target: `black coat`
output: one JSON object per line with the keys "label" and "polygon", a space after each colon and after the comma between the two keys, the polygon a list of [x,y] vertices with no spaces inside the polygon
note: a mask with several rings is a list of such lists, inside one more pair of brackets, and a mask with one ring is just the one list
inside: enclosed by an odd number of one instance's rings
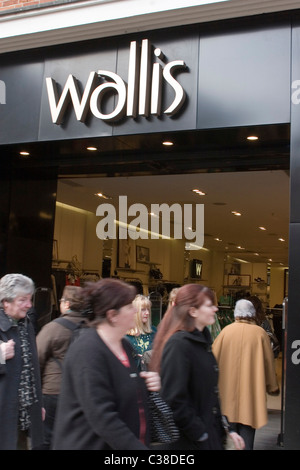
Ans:
{"label": "black coat", "polygon": [[57,411],[54,432],[54,450],[106,450],[110,449],[123,450],[148,449],[139,439],[140,423],[138,402],[141,398],[147,417],[146,401],[147,392],[144,380],[138,376],[131,346],[127,340],[123,339],[123,345],[130,361],[130,368],[125,367],[104,343],[94,328],[83,330],[79,337],[70,347],[65,357],[61,390]]}
{"label": "black coat", "polygon": [[[196,329],[192,332],[180,331],[174,334],[167,342],[163,351],[161,369],[162,389],[161,394],[171,407],[173,411],[175,421],[180,430],[181,436],[180,440],[171,446],[174,449],[222,449],[222,440],[224,432],[221,423],[221,416],[218,393],[218,369],[216,361],[211,351],[211,339],[209,331],[205,328],[202,333]],[[207,432],[209,438],[201,443],[197,440]]]}
{"label": "black coat", "polygon": [[[17,326],[13,325],[2,309],[0,309],[0,341],[6,342],[11,339],[15,341],[15,355],[4,364],[0,364],[0,450],[15,450],[17,447],[18,431],[18,391],[22,364],[19,333]],[[36,389],[37,389],[38,403],[34,403],[31,408],[31,425],[30,434],[33,448],[38,447],[43,441],[42,408],[42,399],[40,373],[39,364],[37,355],[34,329],[29,319],[27,319],[27,327],[32,355],[32,362],[34,370]]]}

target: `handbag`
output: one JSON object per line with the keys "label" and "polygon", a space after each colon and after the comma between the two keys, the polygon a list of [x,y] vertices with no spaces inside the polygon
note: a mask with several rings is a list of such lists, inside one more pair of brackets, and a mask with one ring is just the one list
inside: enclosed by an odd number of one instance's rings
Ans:
{"label": "handbag", "polygon": [[169,406],[162,398],[159,392],[149,392],[148,401],[149,410],[150,418],[150,438],[152,443],[171,443],[176,441],[180,438],[180,433],[174,421],[172,409]]}

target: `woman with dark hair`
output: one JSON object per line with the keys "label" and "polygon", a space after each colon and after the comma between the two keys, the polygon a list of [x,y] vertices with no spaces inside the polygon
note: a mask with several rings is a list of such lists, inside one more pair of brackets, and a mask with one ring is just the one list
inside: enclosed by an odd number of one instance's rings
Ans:
{"label": "woman with dark hair", "polygon": [[85,301],[91,328],[86,329],[70,347],[65,359],[62,383],[56,418],[53,449],[58,450],[131,450],[148,448],[148,433],[147,388],[151,391],[158,391],[160,387],[159,374],[151,372],[142,372],[138,374],[132,352],[132,347],[124,337],[126,331],[134,326],[135,309],[132,303],[136,295],[136,291],[134,287],[119,280],[107,278],[95,283],[87,284],[83,289],[83,297]]}
{"label": "woman with dark hair", "polygon": [[[214,323],[217,309],[215,302],[215,293],[210,289],[198,284],[189,284],[180,288],[177,293],[175,303],[162,320],[155,338],[150,369],[160,371],[162,383],[161,394],[173,411],[175,421],[180,431],[180,439],[175,443],[169,446],[174,449],[185,450],[222,450],[225,432],[223,427],[218,395],[218,367],[211,349],[211,338],[207,326]],[[235,433],[230,433],[237,449],[243,449],[243,440]]]}

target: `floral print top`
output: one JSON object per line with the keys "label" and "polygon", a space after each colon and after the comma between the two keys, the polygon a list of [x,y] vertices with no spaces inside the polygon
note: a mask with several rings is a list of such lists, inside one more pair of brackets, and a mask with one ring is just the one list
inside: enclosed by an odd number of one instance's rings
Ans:
{"label": "floral print top", "polygon": [[152,349],[152,346],[155,335],[157,330],[155,326],[152,326],[152,332],[139,335],[139,336],[130,335],[126,335],[126,337],[130,342],[133,347],[135,354],[134,358],[135,356],[136,363],[139,369],[141,368],[141,357],[144,353],[145,352]]}

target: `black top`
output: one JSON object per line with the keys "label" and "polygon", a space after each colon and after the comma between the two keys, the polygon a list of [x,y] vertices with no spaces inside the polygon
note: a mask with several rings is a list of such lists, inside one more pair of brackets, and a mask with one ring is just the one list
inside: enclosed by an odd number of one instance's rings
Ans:
{"label": "black top", "polygon": [[104,450],[108,449],[125,450],[148,449],[139,439],[140,426],[139,407],[138,403],[141,398],[147,419],[146,399],[147,392],[144,380],[139,377],[132,354],[132,349],[128,341],[123,340],[123,345],[130,362],[130,368],[125,367],[104,343],[94,328],[84,330],[80,336],[70,347],[65,358],[60,399],[59,399],[54,432],[54,450]]}
{"label": "black top", "polygon": [[[218,367],[211,348],[211,335],[206,327],[202,332],[196,329],[192,332],[180,331],[175,333],[167,342],[163,352],[161,369],[162,387],[162,396],[169,404],[173,410],[175,421],[181,432],[181,441],[176,444],[176,448],[192,449],[199,448],[222,449],[222,443],[223,429],[221,425],[221,414],[218,393]],[[209,438],[201,443],[197,441],[207,434]]]}
{"label": "black top", "polygon": [[[0,343],[12,340],[15,342],[14,353],[14,357],[6,361],[0,360],[0,450],[14,450],[17,448],[18,433],[18,424],[19,402],[18,391],[20,382],[22,367],[22,359],[19,330],[17,321],[11,319],[5,314],[3,309],[0,309]],[[25,324],[28,334],[28,338],[32,364],[38,401],[33,403],[30,409],[30,416],[31,424],[30,431],[32,448],[37,448],[42,444],[43,440],[42,405],[42,397],[40,371],[36,347],[36,342],[34,329],[28,316],[25,320]]]}

